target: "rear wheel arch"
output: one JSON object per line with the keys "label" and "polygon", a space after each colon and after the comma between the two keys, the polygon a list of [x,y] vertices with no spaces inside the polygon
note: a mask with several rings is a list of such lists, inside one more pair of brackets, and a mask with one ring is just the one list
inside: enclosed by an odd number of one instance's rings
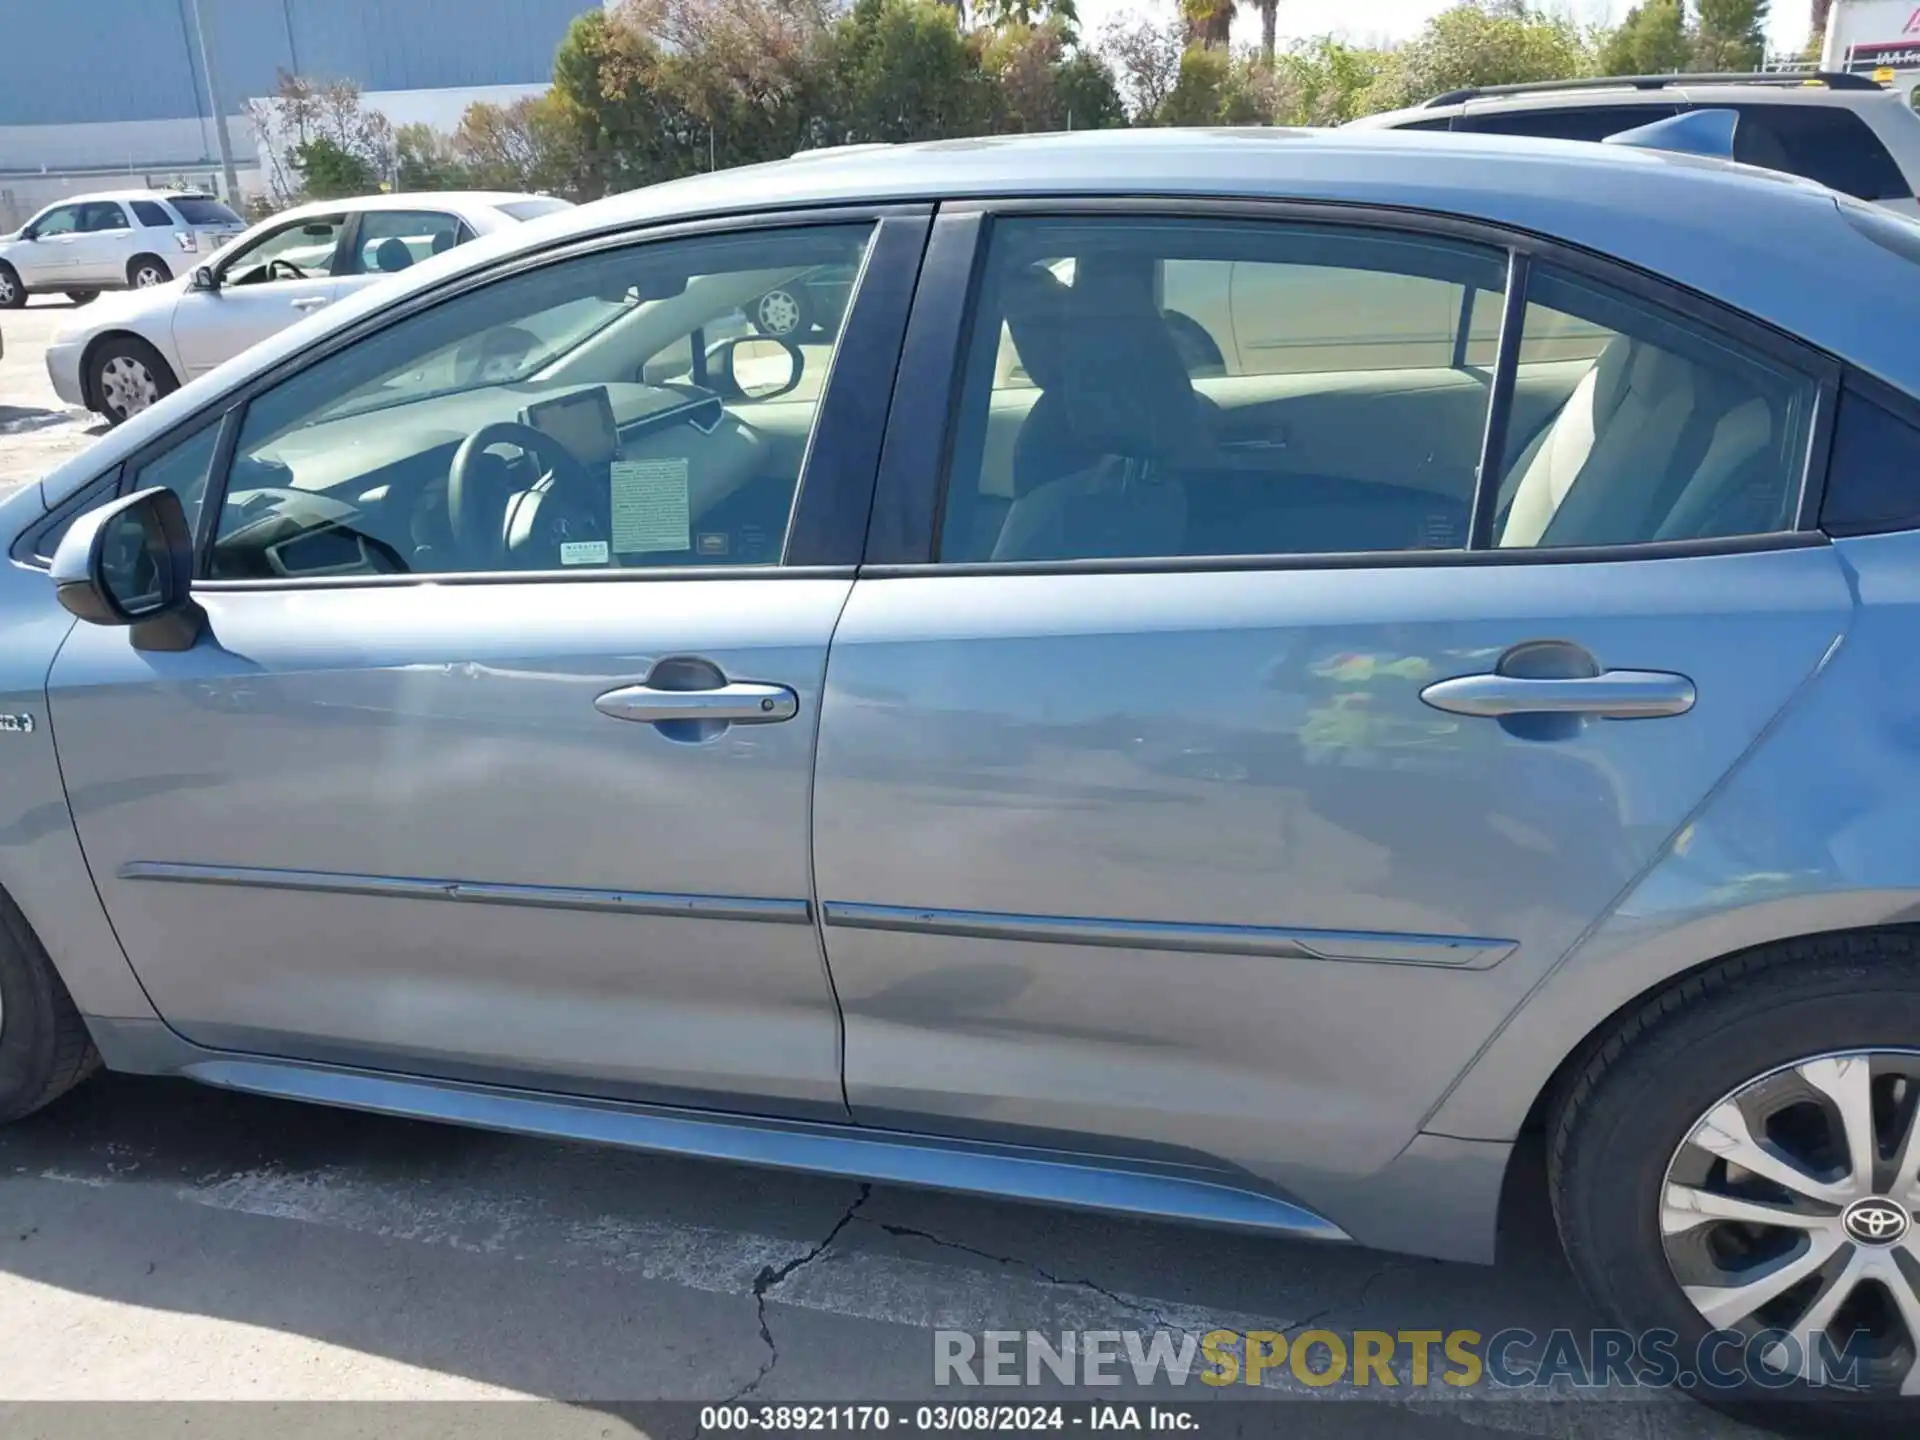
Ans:
{"label": "rear wheel arch", "polygon": [[[1515,1135],[1544,1132],[1550,1144],[1558,1123],[1599,1062],[1626,1048],[1643,1029],[1661,1016],[1697,1004],[1709,1004],[1730,979],[1743,972],[1759,972],[1789,962],[1797,946],[1811,956],[1821,948],[1858,942],[1863,950],[1872,949],[1887,937],[1906,937],[1920,951],[1920,925],[1870,924],[1772,937],[1714,955],[1642,988],[1592,1024],[1535,1089]],[[1517,1182],[1515,1162],[1523,1147],[1518,1147],[1508,1161],[1507,1185]],[[1446,1125],[1430,1120],[1427,1127],[1446,1133]],[[1524,1006],[1514,1023],[1525,1024]],[[1544,1174],[1529,1179],[1544,1182]]]}

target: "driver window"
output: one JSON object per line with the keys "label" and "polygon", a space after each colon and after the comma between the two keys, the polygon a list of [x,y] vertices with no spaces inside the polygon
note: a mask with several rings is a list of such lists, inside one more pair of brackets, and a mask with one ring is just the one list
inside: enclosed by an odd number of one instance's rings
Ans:
{"label": "driver window", "polygon": [[337,244],[346,219],[343,215],[314,216],[270,232],[237,253],[225,263],[221,282],[227,286],[265,283],[271,281],[312,279],[331,275]]}
{"label": "driver window", "polygon": [[80,206],[62,206],[47,213],[30,227],[34,238],[45,238],[76,233],[79,227]]}
{"label": "driver window", "polygon": [[[239,438],[209,566],[212,578],[266,580],[354,574],[591,570],[779,563],[808,445],[872,227],[859,223],[663,241],[556,262],[503,279],[413,314],[323,359],[251,401]],[[796,301],[799,310],[763,303],[773,293]]]}

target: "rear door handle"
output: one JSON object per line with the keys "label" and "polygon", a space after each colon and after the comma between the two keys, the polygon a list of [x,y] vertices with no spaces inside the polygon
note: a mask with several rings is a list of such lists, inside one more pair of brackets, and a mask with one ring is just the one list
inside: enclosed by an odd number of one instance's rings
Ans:
{"label": "rear door handle", "polygon": [[327,304],[329,297],[323,296],[294,297],[290,302],[291,307],[306,310],[316,309]]}
{"label": "rear door handle", "polygon": [[1491,674],[1468,675],[1434,683],[1420,691],[1420,698],[1430,706],[1450,713],[1478,717],[1503,717],[1527,715],[1570,715],[1625,719],[1670,717],[1686,713],[1695,705],[1696,688],[1688,677],[1668,672],[1612,670],[1591,677],[1531,678]]}
{"label": "rear door handle", "polygon": [[730,682],[713,688],[696,690],[667,690],[638,684],[609,691],[595,698],[595,708],[614,719],[653,723],[681,720],[750,724],[773,723],[794,718],[799,706],[797,694],[785,686],[752,682]]}

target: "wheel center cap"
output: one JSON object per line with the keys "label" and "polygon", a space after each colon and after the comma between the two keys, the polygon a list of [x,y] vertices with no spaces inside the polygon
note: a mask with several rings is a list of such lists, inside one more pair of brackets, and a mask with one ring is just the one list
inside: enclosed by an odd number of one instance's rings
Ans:
{"label": "wheel center cap", "polygon": [[1858,1243],[1875,1246],[1888,1246],[1900,1240],[1911,1226],[1911,1217],[1904,1207],[1884,1197],[1872,1196],[1854,1202],[1842,1212],[1841,1221],[1847,1235]]}

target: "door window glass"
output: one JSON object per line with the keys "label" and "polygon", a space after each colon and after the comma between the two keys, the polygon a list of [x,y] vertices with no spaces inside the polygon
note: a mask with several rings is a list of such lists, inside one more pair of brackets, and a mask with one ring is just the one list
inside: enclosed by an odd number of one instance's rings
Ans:
{"label": "door window glass", "polygon": [[226,285],[248,285],[272,281],[312,279],[331,275],[335,252],[346,217],[340,215],[310,217],[265,234],[235,253],[223,266],[222,283]]}
{"label": "door window glass", "polygon": [[1866,200],[1910,198],[1912,194],[1897,164],[1872,130],[1857,114],[1834,105],[1741,105],[1734,138],[1734,158],[1742,162],[1804,176],[1839,191]]}
{"label": "door window glass", "polygon": [[747,314],[768,292],[855,276],[872,228],[862,223],[661,242],[549,264],[446,301],[364,337],[255,398],[245,419],[218,527],[210,573],[219,578],[266,579],[340,574],[603,570],[616,567],[778,564],[814,421],[838,340],[838,320],[779,338],[757,333]]}
{"label": "door window glass", "polygon": [[136,218],[141,226],[149,228],[168,228],[173,224],[163,207],[156,202],[138,200],[131,202]]}
{"label": "door window glass", "polygon": [[[1658,312],[1646,303],[1539,266],[1530,280],[1515,404],[1494,515],[1494,543],[1503,547],[1610,545],[1757,534],[1792,528],[1807,458],[1817,387],[1814,381]],[[1526,364],[1526,336],[1563,333],[1571,323],[1602,330],[1607,338],[1597,354],[1569,378],[1565,361]],[[1550,366],[1560,374],[1561,390],[1528,392],[1530,374]]]}
{"label": "door window glass", "polygon": [[462,225],[456,216],[440,212],[370,211],[361,215],[358,239],[349,273],[391,274],[460,244]]}
{"label": "door window glass", "polygon": [[34,238],[47,238],[55,236],[72,234],[78,231],[81,212],[81,206],[62,206],[48,212],[31,226]]}
{"label": "door window glass", "polygon": [[82,208],[79,229],[88,232],[104,232],[130,228],[125,212],[119,204],[112,202],[90,202]]}
{"label": "door window glass", "polygon": [[1481,247],[1361,229],[1185,221],[1021,220],[996,224],[969,360],[940,541],[941,559],[963,561],[1394,550],[1464,546],[1491,376],[1457,355],[1456,341],[1475,292],[1493,296],[1496,328],[1506,257]]}

